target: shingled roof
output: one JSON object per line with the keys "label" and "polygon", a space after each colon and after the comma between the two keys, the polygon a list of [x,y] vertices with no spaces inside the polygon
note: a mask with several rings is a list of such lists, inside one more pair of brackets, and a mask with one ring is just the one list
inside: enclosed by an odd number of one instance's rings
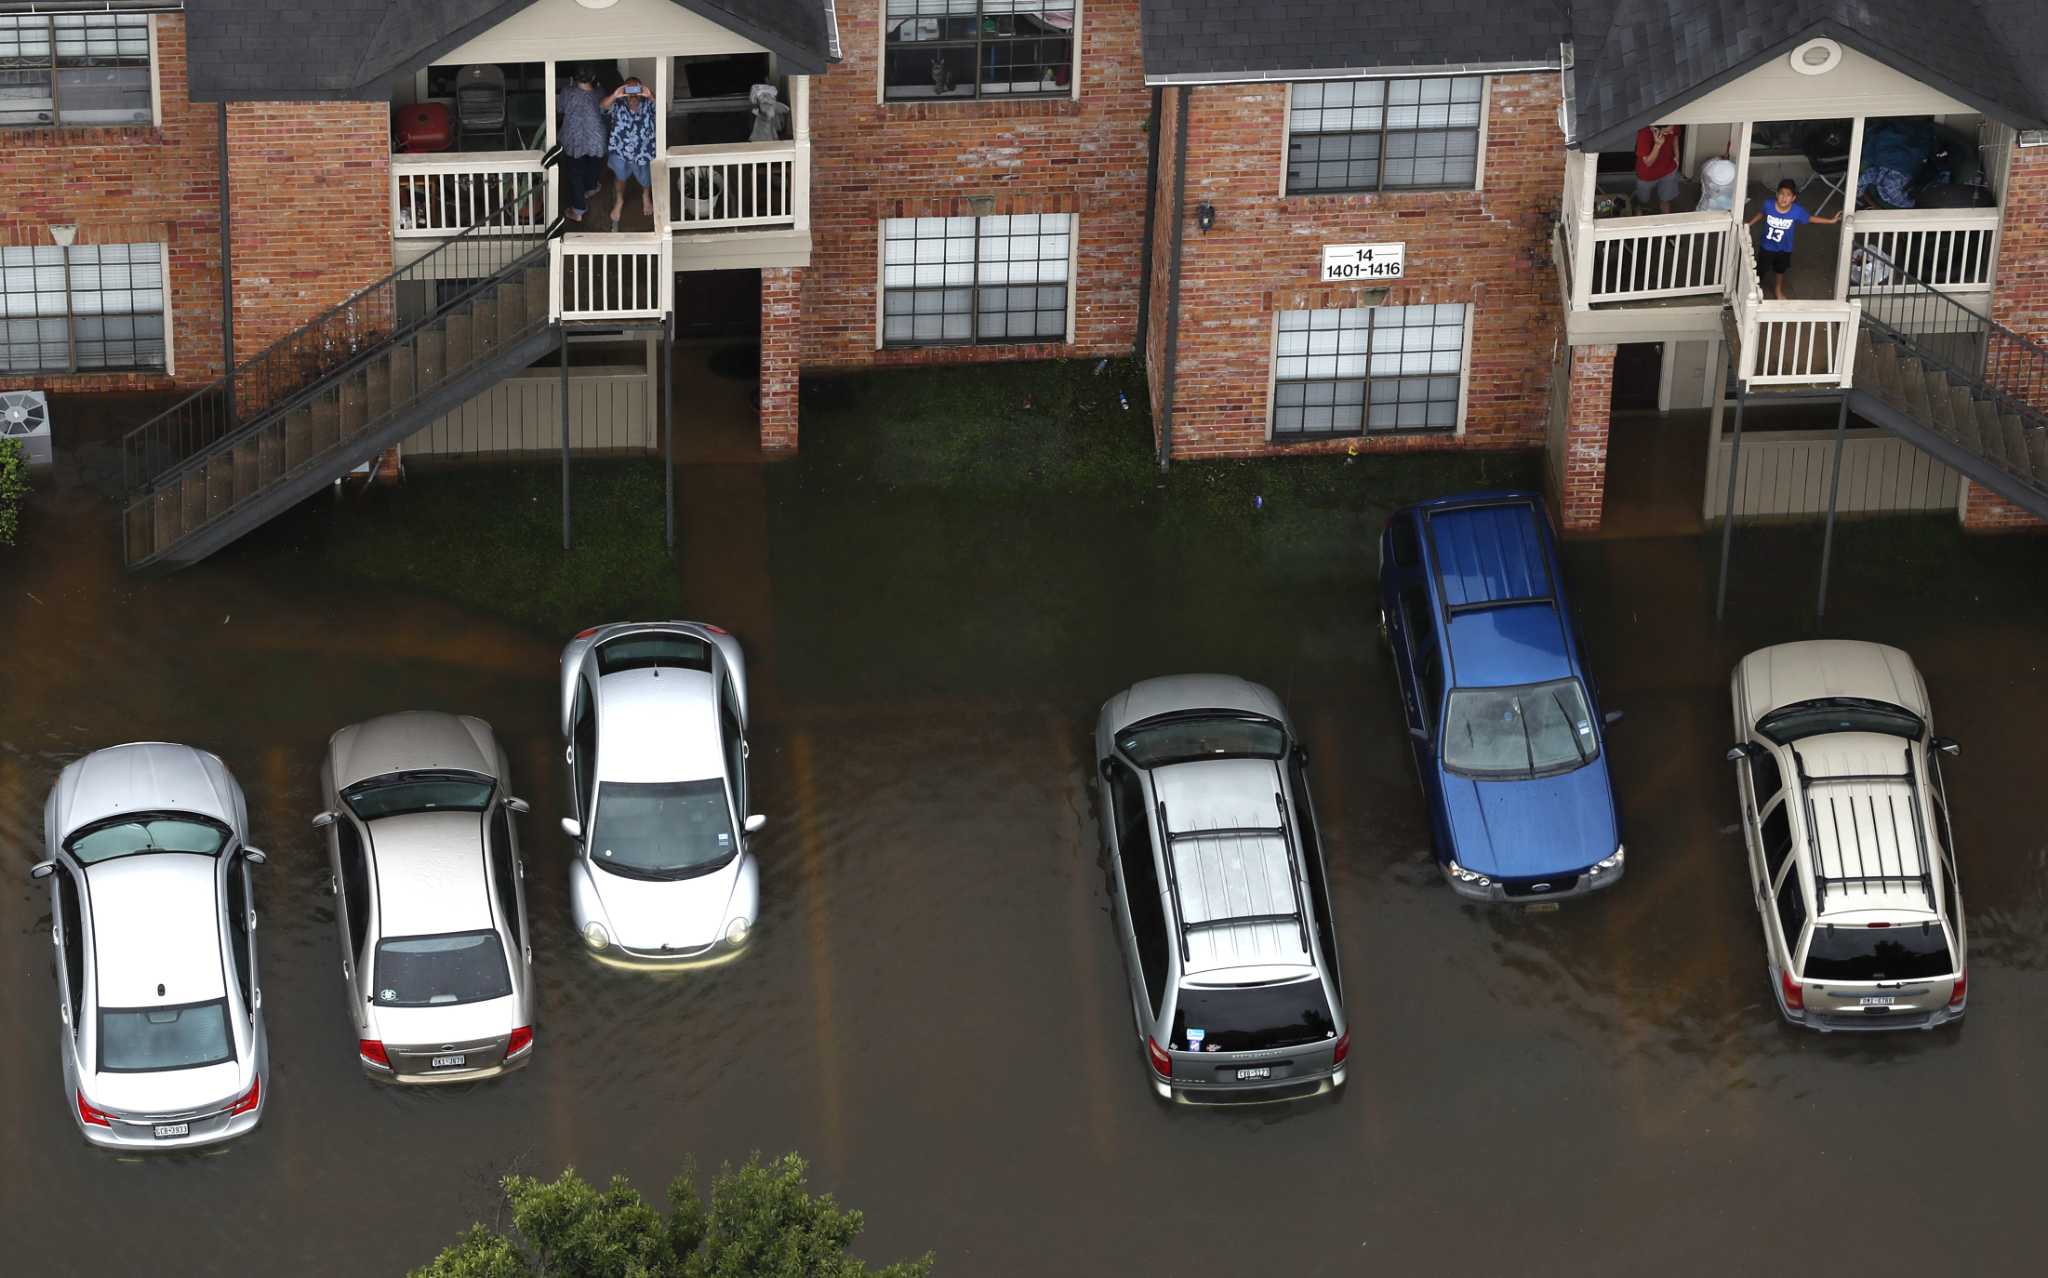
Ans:
{"label": "shingled roof", "polygon": [[1159,83],[1298,78],[1303,73],[1339,75],[1360,70],[1457,66],[1555,66],[1569,29],[1567,0],[1175,0],[1142,0],[1142,50],[1147,82]]}
{"label": "shingled roof", "polygon": [[[189,90],[192,101],[249,100],[375,100],[389,95],[391,78],[410,73],[500,23],[536,0],[186,0],[190,63]],[[791,73],[821,73],[830,57],[833,32],[826,0],[671,0],[777,54]]]}

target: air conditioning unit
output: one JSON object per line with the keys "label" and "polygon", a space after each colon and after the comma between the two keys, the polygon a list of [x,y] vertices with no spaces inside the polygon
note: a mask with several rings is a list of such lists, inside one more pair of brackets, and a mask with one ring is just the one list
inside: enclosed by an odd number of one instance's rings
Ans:
{"label": "air conditioning unit", "polygon": [[49,465],[53,461],[49,410],[45,393],[37,390],[0,390],[0,438],[18,439],[22,444],[29,465]]}

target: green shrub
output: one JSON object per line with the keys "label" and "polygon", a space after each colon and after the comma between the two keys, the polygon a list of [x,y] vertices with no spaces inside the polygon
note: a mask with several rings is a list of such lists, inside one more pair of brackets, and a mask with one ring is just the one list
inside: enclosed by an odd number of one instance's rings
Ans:
{"label": "green shrub", "polygon": [[28,464],[24,447],[18,439],[0,438],[0,546],[13,546],[18,532],[21,501],[29,491]]}

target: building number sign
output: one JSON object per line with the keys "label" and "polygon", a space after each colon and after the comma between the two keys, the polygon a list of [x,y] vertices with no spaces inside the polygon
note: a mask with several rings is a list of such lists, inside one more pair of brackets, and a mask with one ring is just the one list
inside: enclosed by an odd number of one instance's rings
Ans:
{"label": "building number sign", "polygon": [[1323,249],[1321,280],[1327,282],[1399,280],[1403,278],[1405,265],[1405,242],[1371,244],[1325,245]]}

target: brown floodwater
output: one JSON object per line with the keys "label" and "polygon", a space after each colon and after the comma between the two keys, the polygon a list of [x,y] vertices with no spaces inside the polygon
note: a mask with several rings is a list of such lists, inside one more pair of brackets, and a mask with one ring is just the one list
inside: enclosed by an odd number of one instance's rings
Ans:
{"label": "brown floodwater", "polygon": [[[501,1174],[624,1173],[652,1194],[678,1169],[795,1149],[813,1160],[813,1184],[867,1213],[860,1253],[881,1261],[936,1249],[943,1274],[1615,1273],[1762,1269],[1866,1274],[2031,1272],[2048,1054],[2048,834],[2037,807],[2048,682],[2048,542],[1975,542],[1846,524],[1827,632],[1901,643],[1922,663],[1941,725],[1965,747],[1949,774],[1971,930],[1971,1015],[1940,1033],[1824,1038],[1782,1025],[1771,1003],[1734,820],[1726,673],[1748,647],[1812,634],[1813,530],[1742,531],[1728,623],[1712,622],[1712,540],[1574,542],[1568,572],[1605,703],[1627,713],[1610,740],[1630,866],[1616,891],[1545,914],[1461,905],[1438,881],[1373,615],[1370,515],[1318,543],[1285,511],[1194,511],[926,494],[812,496],[750,465],[682,468],[685,609],[737,631],[751,652],[764,915],[748,958],[712,972],[649,978],[589,963],[568,925],[554,658],[562,636],[529,634],[433,600],[293,573],[288,558],[234,553],[161,581],[124,577],[90,453],[40,481],[29,552],[0,561],[0,932],[7,940],[0,990],[0,1227],[13,1273],[399,1273],[497,1210]],[[1171,1110],[1150,1099],[1108,918],[1089,783],[1088,737],[1100,699],[1139,676],[1224,669],[1270,684],[1292,708],[1312,753],[1353,1033],[1349,1086],[1336,1099],[1224,1111]],[[218,750],[246,789],[260,846],[261,963],[274,1072],[263,1126],[207,1154],[116,1160],[79,1139],[61,1088],[45,889],[28,883],[47,789],[64,762],[105,744],[156,737]],[[407,706],[474,712],[495,724],[533,811],[524,828],[541,1006],[533,1067],[495,1084],[405,1092],[365,1081],[350,1049],[321,847],[308,827],[323,742],[337,726]]]}

